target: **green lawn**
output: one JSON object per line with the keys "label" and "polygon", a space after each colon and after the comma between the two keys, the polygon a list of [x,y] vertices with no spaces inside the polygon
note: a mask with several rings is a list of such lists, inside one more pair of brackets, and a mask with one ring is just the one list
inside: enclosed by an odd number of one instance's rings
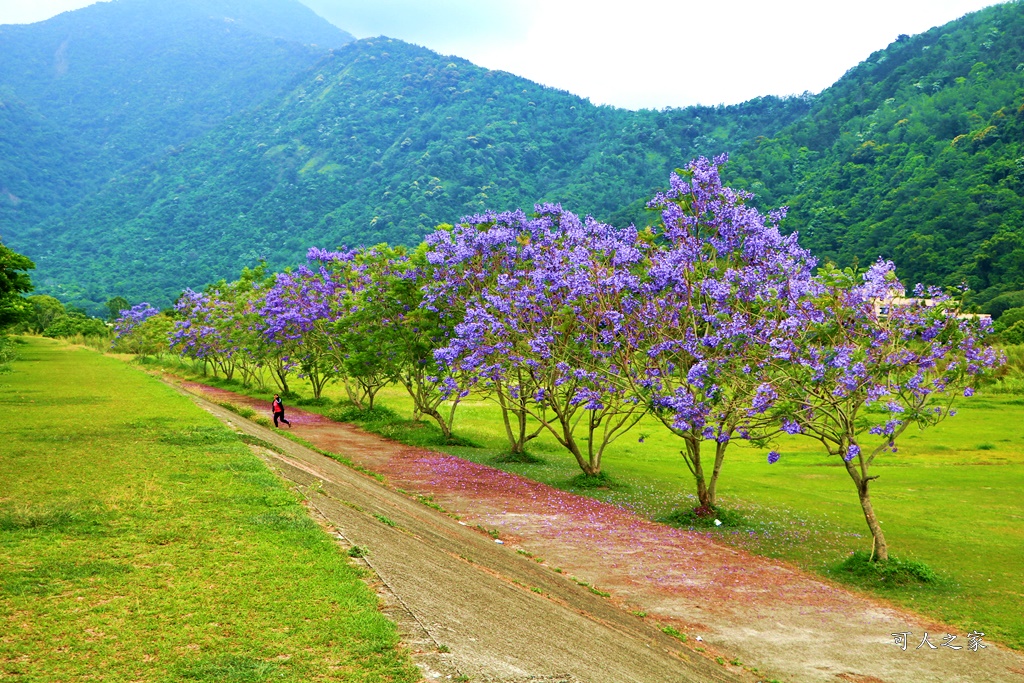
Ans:
{"label": "green lawn", "polygon": [[378,600],[330,537],[310,520],[295,493],[284,487],[236,436],[186,398],[118,360],[49,340],[28,339],[11,374],[0,375],[0,399],[5,421],[0,446],[0,679],[14,681],[318,681],[417,681],[418,673],[398,644],[394,626],[378,612]]}
{"label": "green lawn", "polygon": [[[922,586],[857,585],[918,611],[946,620],[966,632],[976,629],[1013,648],[1024,649],[1024,468],[1024,397],[979,394],[961,402],[958,415],[930,430],[905,434],[898,453],[882,456],[873,467],[872,499],[894,556],[924,562],[941,576],[937,584]],[[742,513],[745,522],[739,527],[705,530],[726,542],[766,556],[784,559],[842,582],[853,580],[835,567],[854,550],[870,551],[872,542],[852,482],[837,460],[825,457],[813,441],[789,436],[774,447],[783,453],[782,461],[770,466],[766,463],[767,449],[754,449],[738,441],[727,457],[719,485],[719,504]],[[542,461],[534,464],[505,463],[498,457],[505,445],[499,412],[490,402],[469,397],[457,412],[455,433],[480,448],[430,446],[560,487],[630,507],[655,520],[673,511],[694,506],[693,482],[678,453],[682,444],[654,419],[647,419],[611,446],[602,468],[617,484],[610,489],[577,489],[573,480],[580,472],[571,456],[546,435],[530,443],[530,451]],[[404,391],[394,386],[381,392],[379,403],[411,418],[411,403]],[[384,428],[383,433],[412,443],[427,444],[437,440],[429,425],[412,433],[403,426]],[[340,387],[331,385],[324,394],[336,402],[344,395]],[[302,381],[295,381],[293,389],[306,396],[312,394]],[[329,412],[330,406],[307,409]]]}

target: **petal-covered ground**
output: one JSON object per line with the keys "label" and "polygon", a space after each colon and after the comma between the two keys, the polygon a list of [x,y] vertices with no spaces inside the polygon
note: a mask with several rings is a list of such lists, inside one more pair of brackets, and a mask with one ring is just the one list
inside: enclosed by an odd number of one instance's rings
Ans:
{"label": "petal-covered ground", "polygon": [[[946,634],[959,635],[954,644],[966,644],[967,636],[951,627],[836,586],[791,566],[718,544],[704,535],[651,522],[625,509],[555,489],[510,473],[443,454],[405,446],[305,411],[288,409],[295,435],[385,476],[392,486],[428,496],[469,524],[497,530],[508,547],[517,548],[610,596],[622,608],[647,614],[706,644],[724,657],[786,681],[848,681],[896,683],[1024,682],[1024,656],[990,644],[986,649],[915,648],[925,631],[938,646]],[[233,393],[187,382],[185,388],[214,400],[250,406],[269,416],[269,405]],[[913,633],[906,651],[899,647],[892,633]]]}

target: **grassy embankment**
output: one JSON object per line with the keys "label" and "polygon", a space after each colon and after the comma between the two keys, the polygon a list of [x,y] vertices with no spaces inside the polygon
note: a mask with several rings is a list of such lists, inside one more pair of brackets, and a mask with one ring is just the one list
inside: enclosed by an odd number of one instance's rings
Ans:
{"label": "grassy embankment", "polygon": [[[981,393],[961,402],[959,415],[930,430],[905,434],[898,453],[881,456],[872,469],[880,478],[872,485],[872,498],[894,556],[924,562],[939,575],[933,584],[898,585],[855,577],[837,568],[855,550],[870,551],[871,542],[852,482],[837,460],[825,457],[813,441],[791,436],[775,445],[784,454],[780,463],[768,466],[765,451],[737,443],[727,457],[719,485],[719,504],[738,517],[737,524],[703,530],[725,542],[765,556],[783,559],[842,582],[850,583],[956,625],[964,634],[975,629],[1018,650],[1024,648],[1024,596],[1019,575],[1024,562],[1024,430],[1024,398]],[[505,443],[499,413],[490,401],[466,400],[457,412],[455,432],[480,447],[441,446],[440,433],[429,424],[411,424],[411,402],[400,387],[382,390],[378,403],[396,412],[400,419],[367,425],[372,431],[517,473],[548,484],[627,506],[655,520],[695,505],[693,481],[678,454],[681,444],[656,421],[647,419],[611,446],[602,465],[614,484],[605,488],[581,488],[575,461],[545,434],[529,445],[535,463],[506,462],[501,456]],[[302,407],[329,415],[344,392],[334,385],[326,391],[329,405]],[[308,386],[295,379],[293,388],[301,395],[311,396]],[[206,378],[212,384],[245,392],[239,385]],[[271,394],[247,391],[268,400]]]}
{"label": "grassy embankment", "polygon": [[416,681],[418,674],[398,645],[394,625],[379,613],[377,599],[332,539],[311,521],[299,501],[231,431],[171,389],[116,360],[49,340],[29,339],[12,374],[0,375],[0,405],[4,407],[5,425],[0,449],[0,678],[12,681],[118,680],[127,681],[310,681],[330,678],[351,681]]}

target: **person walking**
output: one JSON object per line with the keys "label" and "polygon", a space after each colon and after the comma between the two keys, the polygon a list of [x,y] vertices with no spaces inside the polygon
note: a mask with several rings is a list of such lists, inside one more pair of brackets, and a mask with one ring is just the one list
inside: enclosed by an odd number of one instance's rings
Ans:
{"label": "person walking", "polygon": [[279,420],[290,427],[292,426],[289,421],[285,418],[283,402],[278,394],[275,394],[272,404],[272,409],[274,420],[274,426],[279,428]]}

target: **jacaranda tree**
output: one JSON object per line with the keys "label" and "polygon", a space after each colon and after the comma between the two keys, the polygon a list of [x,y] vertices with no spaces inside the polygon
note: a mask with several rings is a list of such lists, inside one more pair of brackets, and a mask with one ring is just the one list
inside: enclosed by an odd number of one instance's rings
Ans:
{"label": "jacaranda tree", "polygon": [[767,376],[776,338],[787,336],[798,326],[796,301],[808,291],[814,259],[798,245],[796,235],[783,236],[778,229],[782,211],[764,215],[746,203],[752,196],[723,186],[718,172],[726,157],[710,161],[703,157],[691,163],[683,173],[670,176],[670,191],[656,196],[648,205],[661,211],[662,221],[654,233],[656,247],[649,250],[649,266],[645,275],[643,304],[626,324],[649,363],[636,390],[650,399],[655,416],[684,442],[683,459],[695,481],[700,514],[712,514],[716,501],[716,486],[728,447],[733,438],[764,438],[775,425],[767,413],[772,391]]}
{"label": "jacaranda tree", "polygon": [[173,327],[173,321],[148,303],[143,302],[133,307],[120,310],[114,324],[115,337],[111,346],[116,350],[142,356],[161,353],[167,349],[168,337]]}
{"label": "jacaranda tree", "polygon": [[338,285],[324,262],[319,259],[319,249],[310,260],[316,269],[303,266],[292,272],[279,273],[263,300],[259,314],[264,320],[263,333],[268,341],[277,346],[284,364],[298,369],[299,376],[307,379],[311,385],[314,398],[319,399],[327,383],[337,378],[340,372],[336,359],[338,342],[333,333],[333,325],[337,318],[336,300]]}
{"label": "jacaranda tree", "polygon": [[[778,396],[774,409],[787,432],[803,434],[821,443],[828,454],[840,459],[855,486],[873,541],[873,558],[888,560],[888,545],[870,499],[870,484],[880,476],[871,472],[871,466],[883,452],[896,450],[899,437],[910,427],[927,428],[956,413],[952,406],[958,398],[972,395],[978,378],[1000,362],[1000,356],[982,342],[988,332],[986,320],[961,314],[960,301],[940,292],[919,287],[914,298],[906,298],[891,262],[879,261],[864,273],[828,267],[816,277],[816,291],[804,299],[800,327],[777,338],[771,391]],[[778,452],[769,454],[769,463],[779,459]]]}
{"label": "jacaranda tree", "polygon": [[[642,241],[634,227],[620,230],[588,218],[584,220],[556,205],[543,205],[532,218],[520,212],[475,216],[450,230],[439,231],[428,238],[428,258],[435,268],[434,287],[428,287],[429,306],[454,296],[459,299],[463,316],[450,343],[435,353],[436,359],[494,390],[500,404],[529,414],[572,454],[586,476],[599,476],[603,452],[610,443],[634,426],[646,411],[646,403],[631,390],[629,375],[635,371],[636,352],[623,314],[640,306],[637,298],[647,242]],[[518,430],[513,430],[506,411],[506,423],[513,448],[523,446],[525,415],[519,414]]]}
{"label": "jacaranda tree", "polygon": [[207,292],[196,292],[187,288],[175,304],[176,318],[170,339],[170,349],[185,357],[202,362],[204,374],[208,363],[216,375],[222,372],[227,380],[234,376],[237,348],[233,335],[233,304]]}

